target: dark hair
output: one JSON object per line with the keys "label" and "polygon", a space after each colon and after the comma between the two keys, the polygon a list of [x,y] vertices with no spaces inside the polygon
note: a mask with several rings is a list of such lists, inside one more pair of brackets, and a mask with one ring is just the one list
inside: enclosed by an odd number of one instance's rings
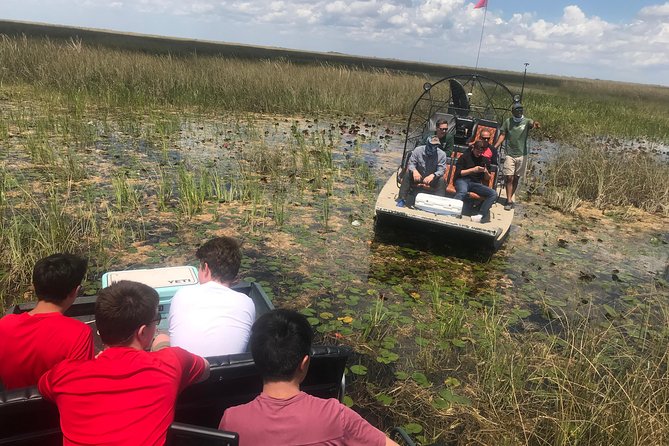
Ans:
{"label": "dark hair", "polygon": [[159,302],[159,296],[156,290],[149,286],[141,283],[129,281],[120,281],[100,291],[97,298],[95,309],[96,325],[103,343],[110,346],[123,344],[132,337],[134,331],[143,325],[147,325],[154,320]]}
{"label": "dark hair", "polygon": [[313,336],[313,331],[305,316],[292,310],[278,309],[263,315],[253,324],[249,343],[252,355],[257,368],[265,381],[284,381],[292,379],[305,355],[310,355]]}
{"label": "dark hair", "polygon": [[448,120],[443,118],[441,118],[436,121],[435,126],[437,129],[441,124],[445,124],[449,125]]}
{"label": "dark hair", "polygon": [[58,253],[38,260],[34,266],[32,277],[32,282],[37,296],[39,300],[58,304],[65,300],[68,294],[69,294],[80,285],[85,276],[87,268],[87,259],[68,253]]}
{"label": "dark hair", "polygon": [[484,143],[482,140],[477,140],[474,144],[473,148],[480,149],[478,150],[482,150],[485,148]]}
{"label": "dark hair", "polygon": [[201,262],[207,264],[212,274],[213,278],[219,281],[226,282],[234,280],[238,274],[241,263],[241,244],[233,237],[221,236],[210,240],[201,246],[196,252],[196,256]]}

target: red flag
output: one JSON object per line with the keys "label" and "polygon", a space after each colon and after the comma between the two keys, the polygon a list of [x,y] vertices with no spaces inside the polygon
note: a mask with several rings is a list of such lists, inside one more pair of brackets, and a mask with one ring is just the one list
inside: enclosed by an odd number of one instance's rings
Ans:
{"label": "red flag", "polygon": [[487,0],[479,0],[477,4],[474,7],[474,9],[484,8],[487,7]]}

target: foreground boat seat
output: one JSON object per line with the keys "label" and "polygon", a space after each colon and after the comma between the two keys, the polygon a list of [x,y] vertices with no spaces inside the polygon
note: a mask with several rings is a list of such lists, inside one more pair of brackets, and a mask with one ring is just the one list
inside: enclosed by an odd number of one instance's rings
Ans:
{"label": "foreground boat seat", "polygon": [[[232,406],[249,402],[261,392],[262,381],[249,352],[239,354],[213,357],[208,359],[211,365],[211,374],[208,380],[189,387],[178,397],[175,413],[175,423],[186,423],[201,427],[216,428],[225,409]],[[0,444],[47,446],[63,444],[59,426],[59,414],[56,406],[42,397],[35,386],[0,392]],[[347,360],[351,353],[351,349],[343,346],[316,346],[312,349],[311,366],[301,389],[308,393],[323,398],[343,398],[343,377]],[[236,444],[234,443],[211,443],[195,442],[194,444]]]}
{"label": "foreground boat seat", "polygon": [[[237,354],[208,358],[211,365],[211,375],[207,381],[189,387],[180,395],[176,410],[175,421],[212,427],[217,427],[224,410],[229,407],[250,402],[262,391],[262,381],[255,367],[250,353]],[[301,387],[306,393],[323,398],[343,398],[342,381],[347,360],[351,353],[350,348],[339,346],[313,346],[309,371]]]}

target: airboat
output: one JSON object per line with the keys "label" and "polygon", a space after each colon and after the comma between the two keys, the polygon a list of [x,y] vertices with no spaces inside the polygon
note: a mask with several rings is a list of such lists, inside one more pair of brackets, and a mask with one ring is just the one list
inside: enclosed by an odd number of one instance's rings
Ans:
{"label": "airboat", "polygon": [[[167,445],[211,445],[234,446],[238,444],[238,434],[217,429],[221,416],[226,408],[251,401],[262,391],[262,381],[249,352],[207,358],[211,367],[209,380],[192,385],[180,394],[176,404],[174,422],[169,429]],[[0,445],[22,445],[47,446],[64,444],[59,422],[58,408],[39,394],[37,386],[0,391]],[[122,280],[131,280],[147,284],[159,293],[159,311],[163,317],[160,328],[167,329],[167,318],[172,298],[178,289],[198,284],[197,268],[190,266],[169,267],[107,272],[102,276],[102,288]],[[305,392],[324,398],[343,398],[345,390],[344,370],[351,350],[344,346],[313,346],[310,369],[302,387]],[[232,289],[250,296],[256,308],[256,317],[272,310],[274,306],[258,282],[239,282]],[[83,296],[78,298],[65,314],[87,323],[96,332],[94,309],[97,296]],[[16,314],[29,311],[35,307],[36,302],[27,302],[11,306],[6,312]],[[100,338],[96,335],[94,340],[98,351],[102,349]]]}
{"label": "airboat", "polygon": [[[495,141],[499,134],[502,123],[510,113],[513,103],[519,101],[521,97],[496,80],[477,74],[448,76],[434,83],[424,83],[422,92],[414,104],[408,119],[401,163],[396,173],[392,174],[383,187],[377,199],[375,210],[376,225],[377,229],[397,221],[414,225],[428,225],[431,229],[463,235],[467,234],[499,247],[508,234],[514,215],[514,210],[503,210],[506,196],[501,175],[501,165],[492,165],[489,186],[498,192],[498,201],[491,207],[491,222],[480,223],[459,212],[435,206],[398,207],[397,201],[400,184],[412,151],[417,147],[424,144],[427,137],[435,134],[436,122],[443,119],[449,123],[449,133],[453,135],[455,146],[453,153],[449,158],[444,176],[447,197],[453,197],[456,192],[454,184],[456,158],[479,139],[482,131],[487,128]],[[467,198],[474,212],[481,201],[481,197],[471,192]]]}

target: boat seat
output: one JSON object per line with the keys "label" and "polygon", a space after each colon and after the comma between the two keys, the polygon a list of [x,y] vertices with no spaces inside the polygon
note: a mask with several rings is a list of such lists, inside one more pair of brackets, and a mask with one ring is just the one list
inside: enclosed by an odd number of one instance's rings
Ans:
{"label": "boat seat", "polygon": [[[225,409],[232,406],[249,402],[259,394],[262,388],[262,380],[256,368],[250,353],[243,353],[207,358],[211,366],[211,373],[208,380],[190,386],[179,395],[176,405],[174,421],[203,427],[216,428]],[[0,445],[12,444],[43,446],[62,445],[62,435],[60,431],[58,410],[54,404],[42,398],[35,386],[0,392]],[[313,346],[310,367],[302,386],[302,390],[317,397],[328,398],[343,398],[343,377],[347,360],[351,353],[351,349],[344,346]]]}
{"label": "boat seat", "polygon": [[494,121],[480,119],[477,121],[472,130],[471,136],[467,143],[471,147],[476,141],[480,140],[480,136],[483,131],[487,130],[490,132],[492,139],[489,144],[493,144],[496,140],[499,133],[499,125]]}
{"label": "boat seat", "polygon": [[[446,190],[447,196],[454,196],[457,192],[454,184],[457,159],[461,156],[461,153],[454,153],[453,162],[448,166],[446,171],[445,178],[447,178],[448,182],[446,186]],[[491,165],[490,174],[491,172],[490,178],[488,182],[483,184],[495,190],[495,187],[498,169],[498,165]],[[482,200],[484,199],[474,192],[469,192],[467,197],[473,200]]]}
{"label": "boat seat", "polygon": [[470,117],[460,117],[456,117],[455,128],[454,140],[456,145],[465,146],[472,134],[472,131],[475,124],[474,119]]}

